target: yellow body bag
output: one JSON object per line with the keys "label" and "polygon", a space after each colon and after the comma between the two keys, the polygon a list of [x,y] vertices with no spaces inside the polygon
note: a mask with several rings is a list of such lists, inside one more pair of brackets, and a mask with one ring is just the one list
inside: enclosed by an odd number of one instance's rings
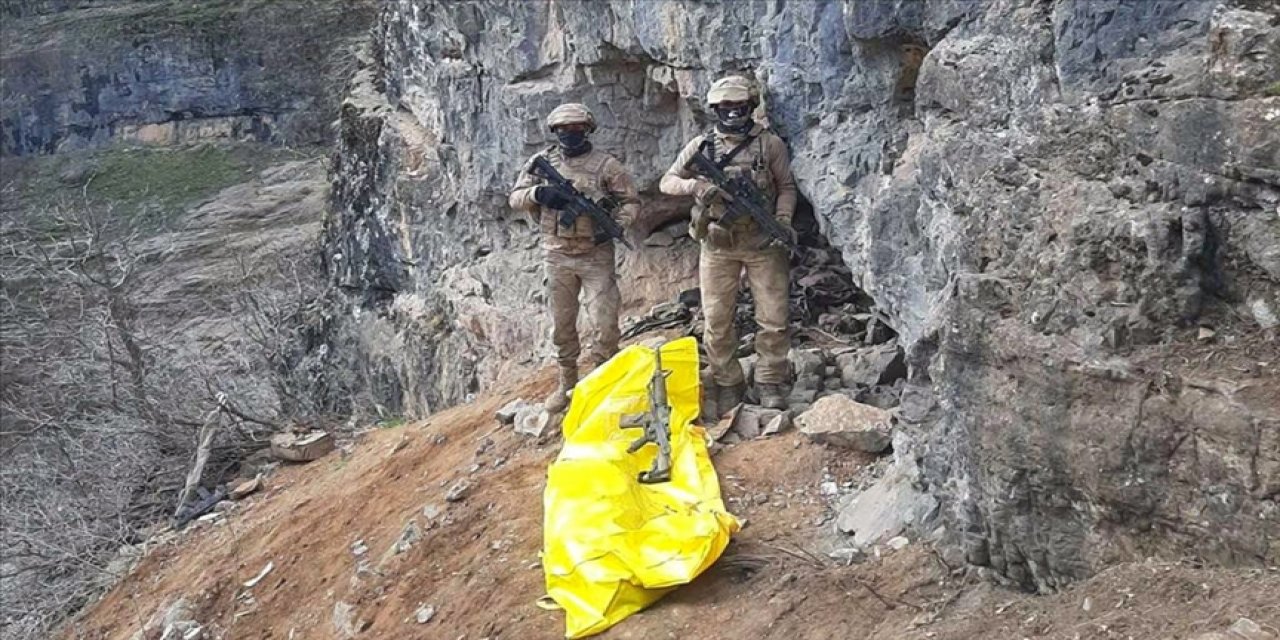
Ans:
{"label": "yellow body bag", "polygon": [[658,446],[649,443],[632,455],[626,449],[643,433],[642,429],[619,429],[621,416],[648,411],[648,388],[655,366],[653,348],[630,345],[577,384],[563,424],[564,445],[557,459],[550,467],[544,497],[544,539],[543,562],[548,596],[566,613],[566,638],[579,638],[597,634],[656,601],[676,586],[687,583],[715,562],[740,524],[725,508],[702,428],[692,424],[700,412],[697,341],[689,336],[662,346],[662,367],[671,373],[666,381],[671,414],[671,481],[641,485],[637,476],[652,465]]}

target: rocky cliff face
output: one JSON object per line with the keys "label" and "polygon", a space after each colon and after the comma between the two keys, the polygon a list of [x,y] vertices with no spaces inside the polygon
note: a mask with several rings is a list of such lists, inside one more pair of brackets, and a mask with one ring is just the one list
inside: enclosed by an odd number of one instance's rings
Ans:
{"label": "rocky cliff face", "polygon": [[[328,347],[360,374],[369,401],[409,414],[460,401],[479,386],[537,363],[547,351],[535,233],[505,208],[505,195],[523,159],[547,142],[540,118],[561,100],[585,101],[602,121],[597,143],[622,157],[648,197],[648,228],[682,215],[682,204],[656,197],[656,180],[682,142],[706,126],[701,97],[714,77],[746,71],[761,81],[769,123],[790,143],[798,182],[825,234],[902,338],[911,368],[894,446],[900,461],[919,469],[917,483],[941,499],[951,554],[1031,589],[1049,590],[1122,556],[1189,553],[1224,562],[1275,562],[1280,551],[1276,498],[1280,491],[1280,385],[1275,328],[1280,318],[1280,14],[1272,3],[1245,1],[822,0],[691,3],[616,0],[608,3],[398,0],[385,4],[371,51],[344,106],[325,258],[332,278],[345,289]],[[632,309],[671,295],[693,276],[691,246],[681,244],[629,254],[623,266]]]}
{"label": "rocky cliff face", "polygon": [[304,145],[326,142],[340,95],[333,90],[352,70],[354,39],[364,36],[372,18],[374,2],[248,2],[197,3],[156,0],[127,2],[71,1],[14,2],[1,6],[4,79],[0,94],[0,155],[19,155],[88,147],[119,139],[165,144],[212,138],[246,139]]}

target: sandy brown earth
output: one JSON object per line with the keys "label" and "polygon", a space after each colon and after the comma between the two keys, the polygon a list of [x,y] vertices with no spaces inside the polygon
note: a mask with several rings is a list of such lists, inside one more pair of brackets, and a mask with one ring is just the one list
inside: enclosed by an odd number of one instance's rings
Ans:
{"label": "sandy brown earth", "polygon": [[[351,447],[310,464],[282,469],[268,479],[267,489],[243,502],[222,524],[199,526],[153,548],[125,579],[63,631],[62,638],[106,639],[159,638],[159,618],[181,597],[209,638],[260,639],[395,638],[494,639],[563,637],[563,617],[534,605],[543,592],[538,554],[541,544],[541,498],[546,467],[556,454],[556,441],[539,444],[499,427],[492,413],[511,397],[538,397],[552,386],[546,372],[515,389],[440,414],[424,422],[368,432]],[[829,506],[817,490],[824,468],[839,481],[856,477],[869,460],[837,455],[794,434],[730,446],[715,458],[727,503],[747,523],[719,563],[699,579],[601,636],[606,638],[965,639],[994,638],[1189,638],[1207,631],[1222,631],[1243,616],[1280,635],[1280,573],[1276,570],[1214,569],[1157,561],[1116,566],[1064,592],[1044,598],[1006,590],[959,570],[952,572],[924,542],[858,565],[842,566],[823,555]],[[422,537],[398,555],[392,548],[411,519],[419,524]],[[444,493],[462,478],[472,490],[460,502],[446,503]],[[424,604],[435,608],[434,618],[420,625],[414,614]],[[270,562],[275,568],[251,589],[242,586]],[[430,526],[423,507],[440,510]],[[352,547],[362,541],[367,551],[357,556]]]}

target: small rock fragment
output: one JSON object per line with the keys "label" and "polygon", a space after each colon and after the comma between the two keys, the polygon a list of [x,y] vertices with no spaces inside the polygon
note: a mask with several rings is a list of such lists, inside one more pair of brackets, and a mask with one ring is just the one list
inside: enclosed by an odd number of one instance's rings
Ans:
{"label": "small rock fragment", "polygon": [[841,381],[846,388],[868,387],[878,384],[891,384],[898,379],[905,378],[907,374],[903,351],[894,343],[888,343],[843,354],[837,357],[837,363],[841,370]]}
{"label": "small rock fragment", "polygon": [[354,610],[353,606],[345,602],[339,601],[334,604],[332,615],[332,623],[339,637],[344,638],[351,638],[355,636],[357,632],[357,628],[353,618]]}
{"label": "small rock fragment", "polygon": [[853,541],[855,545],[865,548],[900,535],[905,530],[919,530],[926,526],[936,515],[939,505],[937,499],[916,489],[907,472],[897,464],[888,469],[884,476],[867,490],[853,495],[839,510],[836,522],[837,530],[854,536]]}
{"label": "small rock fragment", "polygon": [[415,618],[418,624],[425,624],[431,621],[435,615],[435,608],[430,605],[423,605],[415,612]]}
{"label": "small rock fragment", "polygon": [[1265,630],[1255,622],[1248,618],[1240,618],[1229,627],[1228,631],[1244,640],[1272,640],[1276,636]]}
{"label": "small rock fragment", "polygon": [[764,430],[770,422],[782,414],[780,410],[760,407],[756,405],[741,405],[733,414],[729,430],[744,439],[753,439],[761,436]]}
{"label": "small rock fragment", "polygon": [[250,495],[258,491],[262,488],[262,476],[259,475],[252,479],[239,484],[231,490],[230,497],[234,500],[241,500]]}
{"label": "small rock fragment", "polygon": [[499,423],[509,425],[514,423],[521,410],[531,405],[523,399],[515,399],[505,405],[494,414]]}
{"label": "small rock fragment", "polygon": [[828,557],[846,566],[863,562],[866,558],[865,553],[860,549],[856,547],[849,547],[834,550],[828,554]]}
{"label": "small rock fragment", "polygon": [[515,431],[520,434],[536,438],[542,437],[551,421],[551,415],[540,405],[532,405],[520,410],[515,419]]}
{"label": "small rock fragment", "polygon": [[429,522],[432,522],[438,518],[444,511],[435,503],[424,505],[422,512],[423,517]]}
{"label": "small rock fragment", "polygon": [[761,436],[770,436],[778,434],[790,429],[792,425],[791,417],[789,413],[780,411],[777,415],[768,419],[761,432]]}
{"label": "small rock fragment", "polygon": [[401,554],[406,552],[411,549],[413,545],[421,539],[421,532],[417,524],[416,520],[411,519],[404,527],[401,534],[395,543],[392,548],[394,554]]}
{"label": "small rock fragment", "polygon": [[447,502],[457,502],[463,500],[471,490],[471,484],[467,478],[462,478],[455,482],[447,491],[444,497]]}
{"label": "small rock fragment", "polygon": [[825,357],[820,349],[792,349],[787,356],[797,380],[812,377],[821,377],[825,369]]}
{"label": "small rock fragment", "polygon": [[314,430],[304,433],[298,434],[290,432],[277,434],[271,437],[270,451],[273,456],[282,460],[294,462],[307,462],[315,460],[334,450],[335,442],[331,435],[323,431]]}
{"label": "small rock fragment", "polygon": [[815,389],[793,389],[787,400],[788,406],[800,404],[812,404],[817,398],[819,392]]}
{"label": "small rock fragment", "polygon": [[909,539],[904,536],[897,536],[889,539],[886,543],[887,546],[896,551],[904,548],[908,546],[910,542]]}
{"label": "small rock fragment", "polygon": [[1264,298],[1260,296],[1248,300],[1247,305],[1256,322],[1264,329],[1269,329],[1280,326],[1280,311],[1278,311]]}

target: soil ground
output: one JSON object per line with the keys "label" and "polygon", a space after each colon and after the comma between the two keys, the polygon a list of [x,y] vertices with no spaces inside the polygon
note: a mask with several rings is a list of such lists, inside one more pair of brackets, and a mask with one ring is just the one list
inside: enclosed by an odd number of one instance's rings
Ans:
{"label": "soil ground", "polygon": [[[534,605],[544,591],[539,561],[544,473],[557,451],[557,441],[538,443],[497,424],[493,412],[513,397],[539,398],[553,386],[549,370],[510,391],[441,413],[426,421],[366,432],[353,444],[310,464],[285,468],[267,478],[266,489],[242,502],[219,524],[197,526],[154,546],[116,587],[63,629],[63,638],[104,639],[159,638],[158,619],[180,598],[210,638],[269,639],[387,638],[464,640],[563,637],[563,617]],[[715,459],[727,505],[747,523],[716,566],[695,581],[599,637],[625,639],[696,638],[874,639],[1183,638],[1224,629],[1243,616],[1280,635],[1280,570],[1212,569],[1159,561],[1118,565],[1055,596],[1033,596],[996,587],[961,570],[951,571],[925,541],[846,567],[821,554],[830,533],[830,506],[817,490],[825,470],[839,482],[858,477],[868,462],[812,445],[793,432],[727,447]],[[394,546],[409,521],[417,521],[422,537],[398,555]],[[472,488],[460,502],[445,502],[445,492],[463,478]],[[424,604],[435,608],[434,618],[420,625],[414,614]],[[270,563],[274,569],[252,588],[242,586]]]}

